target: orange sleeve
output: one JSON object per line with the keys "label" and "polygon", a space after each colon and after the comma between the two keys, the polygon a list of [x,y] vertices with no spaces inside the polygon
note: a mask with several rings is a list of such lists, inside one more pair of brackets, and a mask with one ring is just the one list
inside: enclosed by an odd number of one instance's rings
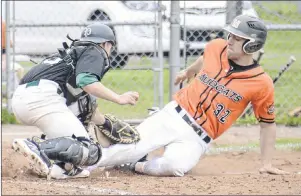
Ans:
{"label": "orange sleeve", "polygon": [[257,95],[256,93],[254,100],[252,100],[253,109],[254,109],[255,116],[259,122],[271,123],[275,122],[275,116],[274,97],[274,87],[272,81],[268,81],[268,85],[265,85]]}

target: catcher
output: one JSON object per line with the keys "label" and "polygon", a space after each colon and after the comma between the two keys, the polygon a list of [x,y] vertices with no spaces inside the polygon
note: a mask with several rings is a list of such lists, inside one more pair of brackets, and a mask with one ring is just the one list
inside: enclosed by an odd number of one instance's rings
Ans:
{"label": "catcher", "polygon": [[[273,82],[260,65],[252,59],[252,54],[263,48],[267,35],[267,29],[263,22],[257,18],[245,15],[240,15],[235,18],[230,25],[224,29],[229,32],[227,39],[216,39],[209,42],[204,51],[204,55],[200,57],[190,66],[179,74],[176,80],[176,84],[197,75],[189,84],[174,95],[174,100],[168,103],[162,110],[155,113],[140,124],[137,128],[140,138],[138,142],[134,141],[130,144],[115,144],[104,149],[101,145],[92,143],[76,137],[61,137],[39,142],[28,140],[15,140],[13,146],[36,160],[35,168],[46,175],[52,171],[51,160],[58,160],[80,166],[91,166],[91,168],[119,165],[129,163],[129,169],[139,173],[156,176],[182,176],[196,165],[209,147],[211,141],[221,136],[239,117],[251,101],[255,115],[260,124],[260,135],[261,161],[260,173],[285,174],[288,173],[272,166],[272,160],[276,135],[276,130],[274,106],[274,93]],[[143,159],[146,154],[161,147],[166,147],[163,156],[149,160]],[[121,128],[116,128],[117,132],[108,132],[116,137],[131,136],[122,131],[129,127]]]}
{"label": "catcher", "polygon": [[[88,126],[92,119],[92,114],[95,113],[93,120],[96,124],[110,129],[110,119],[104,117],[97,109],[96,99],[100,98],[122,105],[126,104],[135,105],[139,97],[138,92],[127,92],[120,95],[107,88],[100,82],[106,72],[110,67],[110,62],[109,58],[111,50],[115,43],[115,37],[113,31],[108,25],[96,23],[86,26],[82,32],[79,40],[73,40],[67,34],[67,37],[73,41],[70,47],[64,42],[63,44],[64,48],[60,48],[57,53],[46,58],[40,63],[32,68],[21,80],[19,85],[15,91],[12,98],[12,110],[18,120],[24,124],[38,127],[48,139],[66,136],[74,136],[85,139],[87,143],[92,144],[93,142],[87,132]],[[61,161],[53,163],[53,169],[50,176],[54,178],[71,178],[88,177],[90,172],[79,167],[74,166],[66,172],[65,163]],[[32,161],[29,165],[33,166]]]}

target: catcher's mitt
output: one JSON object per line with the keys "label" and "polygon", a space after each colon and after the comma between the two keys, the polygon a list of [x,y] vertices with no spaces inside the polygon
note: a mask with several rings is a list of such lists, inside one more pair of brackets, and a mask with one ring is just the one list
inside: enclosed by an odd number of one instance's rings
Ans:
{"label": "catcher's mitt", "polygon": [[[117,143],[128,144],[136,142],[138,142],[140,138],[140,136],[136,129],[136,128],[121,120],[116,118],[115,116],[109,114],[105,114],[104,116],[106,120],[106,122],[102,125],[97,125],[95,126],[99,129],[97,130],[93,129],[96,131],[95,134],[98,141],[101,136],[102,134],[105,135],[109,139],[111,143],[115,144]],[[103,133],[101,134],[97,133],[97,131],[101,133]]]}

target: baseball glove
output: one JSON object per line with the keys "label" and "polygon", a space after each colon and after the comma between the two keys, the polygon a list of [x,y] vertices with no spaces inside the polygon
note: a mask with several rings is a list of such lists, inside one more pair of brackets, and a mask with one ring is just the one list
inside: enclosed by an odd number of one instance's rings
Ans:
{"label": "baseball glove", "polygon": [[102,125],[97,125],[95,126],[99,129],[95,131],[98,131],[103,134],[101,134],[97,133],[95,134],[97,139],[98,140],[99,140],[98,136],[104,134],[110,141],[111,143],[116,144],[116,143],[127,144],[138,142],[140,138],[140,136],[136,129],[136,128],[121,120],[116,118],[115,116],[109,114],[105,114],[104,116],[106,120],[106,122]]}

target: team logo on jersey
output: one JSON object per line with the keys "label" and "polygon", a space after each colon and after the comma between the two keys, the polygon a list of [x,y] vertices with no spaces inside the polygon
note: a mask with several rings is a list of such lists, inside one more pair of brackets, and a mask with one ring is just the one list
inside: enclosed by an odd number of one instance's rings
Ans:
{"label": "team logo on jersey", "polygon": [[227,97],[233,101],[236,102],[238,102],[244,98],[240,95],[240,94],[236,92],[231,89],[230,89],[223,85],[218,83],[215,79],[211,78],[206,74],[202,74],[198,79],[203,83],[208,86],[213,88],[214,90],[223,95]]}
{"label": "team logo on jersey", "polygon": [[272,105],[268,106],[267,112],[269,113],[267,114],[271,114],[270,115],[274,113],[275,109],[275,107],[273,103]]}
{"label": "team logo on jersey", "polygon": [[87,28],[87,26],[84,30],[84,35],[85,37],[89,36],[92,32],[91,28]]}

